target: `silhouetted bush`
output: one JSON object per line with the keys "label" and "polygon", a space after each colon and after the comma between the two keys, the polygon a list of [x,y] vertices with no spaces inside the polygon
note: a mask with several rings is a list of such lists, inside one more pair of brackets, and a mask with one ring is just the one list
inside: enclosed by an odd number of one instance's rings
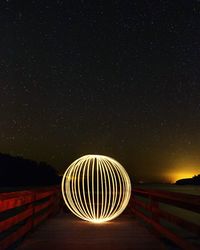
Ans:
{"label": "silhouetted bush", "polygon": [[193,176],[195,177],[182,179],[176,181],[176,184],[181,185],[200,185],[200,174],[198,175]]}
{"label": "silhouetted bush", "polygon": [[6,187],[29,186],[43,186],[59,184],[60,180],[56,170],[51,166],[43,162],[38,163],[34,161],[22,158],[23,157],[15,157],[5,154],[1,154],[0,152],[0,187]]}

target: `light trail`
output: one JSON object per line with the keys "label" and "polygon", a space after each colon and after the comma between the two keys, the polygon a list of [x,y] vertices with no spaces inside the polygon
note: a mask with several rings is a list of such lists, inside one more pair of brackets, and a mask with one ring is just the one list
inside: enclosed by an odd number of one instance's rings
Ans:
{"label": "light trail", "polygon": [[85,155],[75,161],[68,167],[63,176],[62,183],[62,194],[67,207],[79,218],[95,223],[99,223],[111,220],[120,215],[126,207],[129,201],[131,193],[131,184],[130,179],[126,171],[120,163],[110,157],[101,155]]}

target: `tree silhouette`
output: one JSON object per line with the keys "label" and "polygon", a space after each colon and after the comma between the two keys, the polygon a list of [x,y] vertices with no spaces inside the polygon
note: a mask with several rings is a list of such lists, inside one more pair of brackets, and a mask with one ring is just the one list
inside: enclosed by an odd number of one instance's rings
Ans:
{"label": "tree silhouette", "polygon": [[37,162],[19,157],[14,157],[7,154],[1,154],[0,152],[0,186],[2,187],[33,186],[42,186],[59,184],[60,180],[60,179],[56,170],[51,166],[44,162],[37,163]]}
{"label": "tree silhouette", "polygon": [[181,185],[200,185],[200,174],[198,175],[196,175],[191,178],[189,178],[181,179],[176,181],[176,184]]}

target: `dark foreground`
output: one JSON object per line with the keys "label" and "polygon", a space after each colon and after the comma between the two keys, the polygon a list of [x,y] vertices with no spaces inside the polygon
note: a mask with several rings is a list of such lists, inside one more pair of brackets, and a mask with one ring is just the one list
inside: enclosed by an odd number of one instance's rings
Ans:
{"label": "dark foreground", "polygon": [[116,249],[114,250],[137,249],[166,249],[158,238],[140,223],[133,215],[125,214],[112,221],[101,224],[93,224],[79,219],[70,214],[61,213],[57,216],[48,220],[29,236],[18,249],[21,250],[48,250],[46,249],[65,250],[69,249],[72,250],[98,250],[102,249],[107,250]]}

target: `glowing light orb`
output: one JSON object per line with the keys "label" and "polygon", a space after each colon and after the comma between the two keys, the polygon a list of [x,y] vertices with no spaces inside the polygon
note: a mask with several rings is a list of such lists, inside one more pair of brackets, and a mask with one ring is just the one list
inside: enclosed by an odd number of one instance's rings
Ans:
{"label": "glowing light orb", "polygon": [[96,223],[104,222],[115,218],[123,212],[129,201],[131,193],[131,184],[130,179],[126,171],[122,166],[122,165],[112,158],[101,155],[85,155],[72,163],[67,169],[63,176],[62,183],[62,194],[65,202],[68,207],[74,214],[82,219]]}

